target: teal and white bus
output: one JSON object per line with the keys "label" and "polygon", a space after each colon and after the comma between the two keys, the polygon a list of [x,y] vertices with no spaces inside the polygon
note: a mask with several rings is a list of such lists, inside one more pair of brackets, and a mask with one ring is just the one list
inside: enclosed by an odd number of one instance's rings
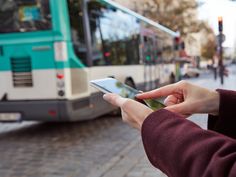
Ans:
{"label": "teal and white bus", "polygon": [[175,65],[171,62],[175,56],[175,52],[173,48],[173,38],[179,34],[109,0],[0,0],[0,121],[15,121],[26,120],[49,121],[71,121],[91,119],[104,114],[114,109],[102,99],[101,94],[89,86],[89,80],[107,77],[113,77],[133,87],[144,90],[149,90],[169,81],[169,76],[175,74]]}

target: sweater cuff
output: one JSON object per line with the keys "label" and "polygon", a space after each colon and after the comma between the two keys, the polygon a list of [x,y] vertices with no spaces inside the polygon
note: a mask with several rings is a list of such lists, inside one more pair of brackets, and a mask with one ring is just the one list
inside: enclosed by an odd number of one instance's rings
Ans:
{"label": "sweater cuff", "polygon": [[209,115],[208,120],[208,129],[213,130],[228,136],[232,138],[236,138],[235,126],[236,124],[236,113],[235,109],[236,101],[236,92],[227,90],[217,89],[220,95],[220,101],[219,112],[219,116],[215,116]]}

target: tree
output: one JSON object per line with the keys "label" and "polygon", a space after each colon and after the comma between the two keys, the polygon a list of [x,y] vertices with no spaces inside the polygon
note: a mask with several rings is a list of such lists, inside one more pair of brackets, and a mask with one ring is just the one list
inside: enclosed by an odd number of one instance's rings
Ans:
{"label": "tree", "polygon": [[203,43],[202,47],[201,54],[203,58],[208,59],[212,59],[216,51],[216,49],[215,40],[209,39],[208,40],[204,45]]}
{"label": "tree", "polygon": [[148,17],[173,30],[174,31],[179,31],[181,35],[181,38],[185,39],[187,37],[191,40],[191,33],[201,33],[203,37],[202,38],[200,46],[201,46],[201,53],[204,57],[208,58],[212,58],[215,52],[215,37],[214,33],[208,24],[204,21],[198,19],[197,14],[197,8],[203,4],[199,3],[194,0],[177,0],[179,1],[173,0],[147,0],[144,4],[142,11],[144,16]]}
{"label": "tree", "polygon": [[195,0],[177,0],[179,1],[173,0],[150,0],[146,2],[145,3],[143,10],[143,15],[148,17],[171,29],[175,31],[179,31],[183,37],[184,37],[190,33],[195,33],[200,31],[204,29],[205,30],[209,32],[210,32],[209,27],[206,23],[197,19],[197,8],[202,4],[198,4]]}

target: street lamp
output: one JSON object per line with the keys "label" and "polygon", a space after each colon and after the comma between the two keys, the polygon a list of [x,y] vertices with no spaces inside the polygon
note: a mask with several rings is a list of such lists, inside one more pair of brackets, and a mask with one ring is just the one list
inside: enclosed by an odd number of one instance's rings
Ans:
{"label": "street lamp", "polygon": [[223,30],[223,20],[222,16],[219,16],[218,19],[219,32],[222,32]]}

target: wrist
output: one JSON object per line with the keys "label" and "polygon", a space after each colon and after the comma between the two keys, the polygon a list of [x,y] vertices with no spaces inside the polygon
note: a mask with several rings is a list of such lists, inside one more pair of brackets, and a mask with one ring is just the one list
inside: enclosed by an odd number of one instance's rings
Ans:
{"label": "wrist", "polygon": [[209,102],[210,103],[209,106],[209,114],[216,116],[219,115],[219,111],[220,99],[220,94],[216,91],[212,91],[211,94]]}
{"label": "wrist", "polygon": [[140,130],[142,126],[144,121],[147,119],[150,114],[154,112],[153,110],[149,109],[147,109],[147,111],[146,109],[144,113],[145,117],[144,115],[142,119],[139,119],[138,123],[140,127]]}

